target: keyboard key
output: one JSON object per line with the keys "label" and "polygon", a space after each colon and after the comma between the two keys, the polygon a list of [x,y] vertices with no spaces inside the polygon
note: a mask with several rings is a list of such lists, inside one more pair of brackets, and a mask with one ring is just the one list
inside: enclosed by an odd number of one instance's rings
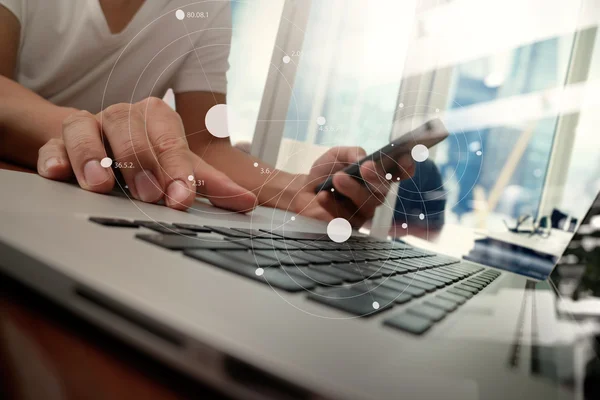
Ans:
{"label": "keyboard key", "polygon": [[422,317],[427,318],[433,321],[439,321],[445,317],[446,313],[444,310],[424,304],[420,304],[412,307],[407,310],[409,313],[418,315]]}
{"label": "keyboard key", "polygon": [[270,284],[273,287],[288,291],[295,292],[314,288],[316,284],[310,280],[298,277],[293,278],[278,269],[264,269],[262,275],[256,275],[257,268],[253,266],[248,265],[238,262],[213,251],[201,250],[185,250],[184,254],[195,259],[211,264],[226,270],[257,281]]}
{"label": "keyboard key", "polygon": [[[345,287],[335,288],[323,290],[316,293],[315,292],[309,293],[308,298],[312,300],[358,316],[362,316],[367,317],[391,308],[392,304],[384,298],[368,293],[361,293]],[[378,302],[378,308],[374,308],[374,302]]]}
{"label": "keyboard key", "polygon": [[448,285],[454,283],[453,280],[448,278],[433,274],[431,274],[429,270],[425,271],[421,271],[417,273],[419,276],[423,277],[444,283],[446,285]]}
{"label": "keyboard key", "polygon": [[138,228],[138,225],[134,223],[127,220],[116,218],[91,217],[89,217],[89,220],[98,224],[111,227],[119,227],[134,228]]}
{"label": "keyboard key", "polygon": [[476,294],[480,291],[479,289],[469,285],[465,284],[461,284],[454,286],[459,289],[471,292],[472,294]]}
{"label": "keyboard key", "polygon": [[397,304],[403,304],[411,300],[412,296],[406,293],[403,293],[382,285],[379,285],[369,281],[364,281],[349,286],[354,290],[361,293],[372,293],[376,295],[385,298],[389,302],[393,302]]}
{"label": "keyboard key", "polygon": [[324,266],[321,265],[317,266],[313,266],[309,267],[319,271],[338,277],[342,279],[346,282],[352,283],[357,282],[364,280],[364,277],[361,275],[350,271],[346,271],[342,269],[335,268],[332,266]]}
{"label": "keyboard key", "polygon": [[332,267],[339,269],[352,272],[362,276],[366,279],[374,279],[378,278],[382,276],[382,274],[374,270],[370,270],[367,266],[362,264],[347,263],[345,264],[333,264]]}
{"label": "keyboard key", "polygon": [[444,293],[440,293],[437,297],[456,302],[456,303],[461,304],[463,304],[467,301],[464,297],[460,296],[447,292],[442,292]]}
{"label": "keyboard key", "polygon": [[402,313],[390,318],[385,320],[384,324],[391,327],[407,332],[417,335],[419,335],[425,332],[433,326],[433,322],[429,319],[407,313]]}
{"label": "keyboard key", "polygon": [[270,233],[263,232],[257,229],[241,228],[231,228],[232,230],[240,232],[245,234],[249,237],[254,238],[269,239],[280,238],[280,236],[274,235],[268,234]]}
{"label": "keyboard key", "polygon": [[405,284],[405,285],[422,289],[428,292],[432,292],[438,289],[436,286],[410,278],[408,278],[404,275],[398,276],[389,277],[388,280],[397,282]]}
{"label": "keyboard key", "polygon": [[347,262],[346,258],[336,255],[337,252],[333,251],[314,251],[306,250],[306,251],[314,254],[327,260],[331,262]]}
{"label": "keyboard key", "polygon": [[186,229],[178,228],[170,224],[165,224],[160,222],[144,221],[135,221],[138,225],[143,227],[165,235],[178,235],[195,236],[197,232],[191,231]]}
{"label": "keyboard key", "polygon": [[418,272],[410,274],[406,275],[405,274],[406,279],[410,279],[414,281],[418,281],[432,285],[438,288],[442,288],[446,286],[446,284],[440,281],[428,278],[424,276],[423,276]]}
{"label": "keyboard key", "polygon": [[211,230],[203,226],[195,225],[196,224],[180,223],[173,223],[172,225],[178,228],[185,229],[196,232],[203,233],[209,233],[212,231]]}
{"label": "keyboard key", "polygon": [[469,286],[473,287],[479,290],[481,290],[487,286],[487,284],[485,284],[473,281],[470,279],[465,281],[464,280],[463,284]]}
{"label": "keyboard key", "polygon": [[296,276],[314,281],[317,285],[339,285],[343,283],[343,279],[326,273],[314,268],[302,267],[284,267],[283,271],[291,275]]}
{"label": "keyboard key", "polygon": [[405,293],[410,295],[414,297],[421,297],[427,292],[423,289],[412,286],[406,285],[402,283],[391,281],[390,279],[382,278],[372,281],[373,283],[379,284],[383,286],[391,288],[395,290],[400,293]]}
{"label": "keyboard key", "polygon": [[230,237],[225,239],[234,243],[252,250],[270,250],[274,249],[270,245],[262,243],[252,239]]}
{"label": "keyboard key", "polygon": [[198,236],[193,237],[174,235],[142,234],[137,234],[136,237],[140,239],[167,249],[174,250],[197,249],[242,250],[245,248],[244,247],[228,241],[218,239],[213,237],[209,238],[198,237]]}
{"label": "keyboard key", "polygon": [[294,241],[286,240],[261,239],[256,239],[251,239],[253,242],[263,244],[270,247],[272,249],[282,250],[287,252],[298,249],[294,244]]}
{"label": "keyboard key", "polygon": [[228,250],[224,251],[216,252],[226,257],[231,258],[246,265],[252,266],[255,268],[276,268],[280,266],[280,265],[277,261],[267,257],[264,257],[258,254],[245,251]]}
{"label": "keyboard key", "polygon": [[448,289],[448,291],[447,292],[455,295],[460,296],[466,299],[471,299],[469,298],[473,297],[473,293],[468,291],[463,290],[455,287]]}
{"label": "keyboard key", "polygon": [[486,286],[493,281],[491,279],[481,278],[477,276],[477,277],[470,278],[469,281],[477,282],[478,283],[482,284]]}
{"label": "keyboard key", "polygon": [[445,279],[449,280],[451,282],[458,282],[460,279],[457,277],[453,275],[448,274],[442,271],[443,272],[441,272],[436,269],[431,269],[433,270],[429,270],[428,273],[433,276],[438,276]]}
{"label": "keyboard key", "polygon": [[288,252],[276,250],[258,250],[253,253],[276,260],[280,265],[308,265],[309,262],[299,257],[295,256],[293,252]]}
{"label": "keyboard key", "polygon": [[458,306],[457,302],[438,297],[437,295],[436,297],[425,300],[424,304],[434,307],[439,308],[447,312],[451,312],[455,310]]}
{"label": "keyboard key", "polygon": [[261,231],[267,232],[279,236],[287,238],[285,239],[300,240],[317,240],[328,241],[330,240],[326,233],[319,233],[303,232],[283,230],[274,230],[270,231],[261,229]]}
{"label": "keyboard key", "polygon": [[248,238],[251,236],[247,234],[239,231],[224,227],[212,226],[204,226],[214,232],[218,233],[222,235],[230,237]]}
{"label": "keyboard key", "polygon": [[299,251],[293,253],[294,256],[299,257],[311,263],[312,264],[332,264],[330,263],[332,262],[325,258],[311,252],[303,251]]}

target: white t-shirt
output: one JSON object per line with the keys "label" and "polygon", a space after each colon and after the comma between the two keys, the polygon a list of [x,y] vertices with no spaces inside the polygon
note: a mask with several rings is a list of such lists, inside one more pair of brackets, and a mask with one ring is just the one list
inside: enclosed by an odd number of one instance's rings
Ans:
{"label": "white t-shirt", "polygon": [[16,76],[18,82],[55,104],[87,110],[95,114],[110,105],[121,102],[135,102],[150,96],[162,97],[169,87],[175,92],[206,91],[225,93],[227,84],[226,76],[231,39],[231,13],[229,1],[219,0],[198,2],[189,0],[146,0],[126,28],[116,35],[111,33],[98,0],[0,0],[0,4],[9,9],[21,22],[21,31]]}

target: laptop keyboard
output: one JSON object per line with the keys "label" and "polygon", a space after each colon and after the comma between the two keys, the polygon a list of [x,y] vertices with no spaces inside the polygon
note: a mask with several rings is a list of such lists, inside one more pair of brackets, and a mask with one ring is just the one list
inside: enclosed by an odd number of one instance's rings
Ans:
{"label": "laptop keyboard", "polygon": [[135,234],[135,238],[171,251],[178,251],[189,257],[275,288],[291,292],[309,291],[307,297],[311,300],[360,317],[367,317],[387,311],[397,305],[408,304],[405,310],[384,320],[386,326],[417,335],[424,333],[475,295],[498,277],[501,273],[479,267],[464,263],[457,259],[413,247],[401,242],[382,241],[366,236],[352,236],[346,243],[334,243],[325,234],[271,230],[262,230],[136,220],[132,221],[115,218],[89,217],[90,221],[108,227],[146,229],[153,232]]}

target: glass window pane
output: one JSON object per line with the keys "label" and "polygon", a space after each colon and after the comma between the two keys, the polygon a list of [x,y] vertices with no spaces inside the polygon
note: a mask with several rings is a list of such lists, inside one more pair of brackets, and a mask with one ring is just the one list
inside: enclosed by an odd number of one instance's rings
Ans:
{"label": "glass window pane", "polygon": [[232,36],[231,53],[229,58],[230,68],[228,72],[228,87],[227,102],[235,117],[230,121],[231,139],[233,143],[244,141],[251,142],[254,134],[257,119],[275,41],[284,4],[284,0],[255,0],[251,1],[232,1]]}
{"label": "glass window pane", "polygon": [[286,162],[292,154],[302,152],[302,161],[295,168],[306,171],[320,153],[333,146],[339,145],[352,146],[361,145],[370,153],[388,142],[406,54],[411,23],[414,15],[414,2],[383,1],[375,7],[360,0],[345,0],[328,2],[313,1],[307,26],[302,49],[287,49],[287,53],[298,67],[287,116],[278,166],[290,169]]}

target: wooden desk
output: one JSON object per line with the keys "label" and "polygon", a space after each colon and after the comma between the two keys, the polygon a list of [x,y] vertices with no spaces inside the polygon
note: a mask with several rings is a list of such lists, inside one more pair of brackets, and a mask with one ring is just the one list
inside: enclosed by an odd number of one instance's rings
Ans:
{"label": "wooden desk", "polygon": [[[13,280],[0,273],[0,399],[130,399],[225,398],[213,390],[169,369],[147,356],[125,345]],[[25,169],[0,162],[0,168],[32,172]]]}

